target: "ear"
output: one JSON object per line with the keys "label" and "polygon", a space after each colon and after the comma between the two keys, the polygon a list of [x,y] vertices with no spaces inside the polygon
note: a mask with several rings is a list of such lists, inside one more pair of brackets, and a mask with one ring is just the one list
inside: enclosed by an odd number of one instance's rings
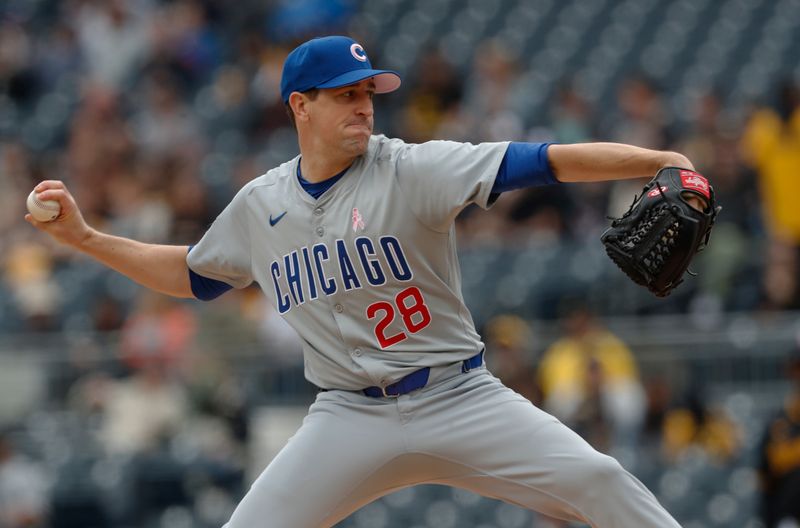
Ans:
{"label": "ear", "polygon": [[299,92],[294,92],[290,95],[289,104],[295,116],[295,122],[304,122],[309,120],[309,100],[306,95]]}

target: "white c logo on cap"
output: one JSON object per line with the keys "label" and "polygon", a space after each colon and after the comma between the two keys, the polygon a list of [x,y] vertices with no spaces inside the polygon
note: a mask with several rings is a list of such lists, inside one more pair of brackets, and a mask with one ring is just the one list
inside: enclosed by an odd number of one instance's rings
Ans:
{"label": "white c logo on cap", "polygon": [[350,48],[350,51],[354,58],[362,62],[366,62],[367,58],[366,54],[362,46],[357,43],[353,43]]}

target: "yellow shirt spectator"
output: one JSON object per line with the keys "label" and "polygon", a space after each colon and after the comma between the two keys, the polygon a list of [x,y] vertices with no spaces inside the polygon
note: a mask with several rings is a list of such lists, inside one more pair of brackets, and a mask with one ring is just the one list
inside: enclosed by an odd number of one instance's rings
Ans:
{"label": "yellow shirt spectator", "polygon": [[646,400],[633,354],[623,342],[598,322],[588,310],[580,308],[569,313],[564,321],[566,334],[546,350],[538,370],[544,409],[569,424],[581,419],[580,414],[588,399],[596,399],[602,420],[610,427],[615,443],[628,442],[634,439],[643,419]]}
{"label": "yellow shirt spectator", "polygon": [[796,205],[800,194],[800,109],[795,109],[786,123],[772,110],[764,109],[755,113],[747,126],[743,140],[745,149],[753,165],[759,173],[761,190],[764,203],[765,218],[771,233],[782,239],[795,244],[800,244],[800,208]]}
{"label": "yellow shirt spectator", "polygon": [[540,367],[540,380],[545,397],[557,392],[572,391],[582,392],[591,360],[598,361],[606,383],[611,384],[638,379],[638,371],[631,352],[623,342],[606,330],[594,329],[579,338],[567,336],[555,342],[546,352]]}

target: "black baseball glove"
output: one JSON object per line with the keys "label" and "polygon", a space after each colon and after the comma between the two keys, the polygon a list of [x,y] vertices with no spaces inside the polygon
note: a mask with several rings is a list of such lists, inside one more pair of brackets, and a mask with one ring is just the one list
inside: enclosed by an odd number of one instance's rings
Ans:
{"label": "black baseball glove", "polygon": [[[680,283],[694,255],[706,246],[715,219],[721,207],[717,207],[713,190],[705,177],[693,171],[674,167],[665,167],[644,187],[643,193],[635,199],[628,211],[620,218],[612,219],[611,227],[602,234],[601,239],[609,256],[635,283],[645,286],[658,297],[665,297]],[[698,210],[688,202],[687,198],[694,195],[699,197],[706,205],[702,211]]]}

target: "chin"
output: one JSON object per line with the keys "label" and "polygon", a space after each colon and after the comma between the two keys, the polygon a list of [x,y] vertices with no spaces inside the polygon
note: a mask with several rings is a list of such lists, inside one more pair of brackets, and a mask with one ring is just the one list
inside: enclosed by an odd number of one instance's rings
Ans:
{"label": "chin", "polygon": [[366,152],[369,142],[370,135],[365,135],[347,139],[344,143],[344,148],[348,151],[354,155],[362,155]]}

